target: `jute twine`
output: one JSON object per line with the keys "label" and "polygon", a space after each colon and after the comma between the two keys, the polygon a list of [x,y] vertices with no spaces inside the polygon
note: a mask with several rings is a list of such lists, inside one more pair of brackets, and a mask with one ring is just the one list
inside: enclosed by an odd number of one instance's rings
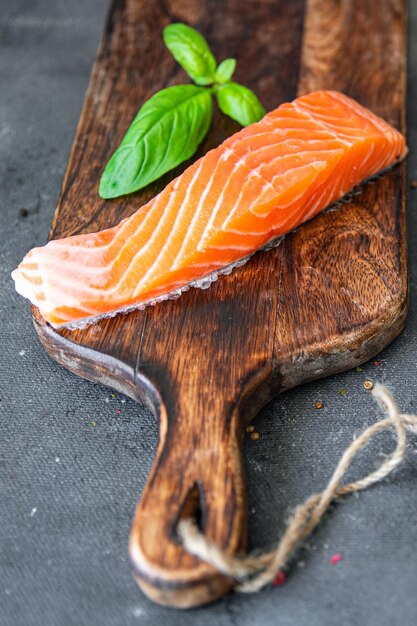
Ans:
{"label": "jute twine", "polygon": [[[277,547],[271,551],[261,554],[254,554],[243,557],[234,557],[221,550],[201,533],[194,520],[186,518],[179,523],[178,532],[186,550],[195,555],[215,568],[220,572],[236,580],[236,590],[247,593],[256,592],[274,580],[279,572],[287,565],[294,552],[319,524],[332,501],[339,496],[360,491],[384,479],[400,465],[404,458],[407,444],[407,431],[417,434],[417,415],[402,414],[392,396],[384,386],[377,383],[372,393],[386,417],[367,428],[345,451],[327,485],[322,492],[314,494],[294,510],[287,527]],[[392,427],[395,429],[397,443],[395,449],[377,469],[361,479],[344,485],[341,482],[357,453],[377,434]]]}

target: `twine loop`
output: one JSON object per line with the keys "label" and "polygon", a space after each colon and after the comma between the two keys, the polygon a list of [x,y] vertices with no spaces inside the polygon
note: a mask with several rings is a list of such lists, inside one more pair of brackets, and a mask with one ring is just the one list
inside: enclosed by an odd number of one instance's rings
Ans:
{"label": "twine loop", "polygon": [[[247,593],[256,592],[274,580],[279,572],[287,565],[294,552],[319,524],[333,500],[337,497],[362,490],[382,480],[394,471],[404,460],[407,443],[407,431],[417,434],[417,415],[402,414],[390,392],[382,385],[377,383],[371,392],[386,417],[368,427],[345,451],[327,485],[323,491],[312,495],[293,511],[285,531],[277,547],[268,552],[240,557],[233,556],[220,549],[200,532],[194,520],[190,518],[184,519],[178,524],[178,534],[186,550],[212,566],[220,572],[236,580],[236,590]],[[342,480],[358,452],[377,434],[391,427],[395,428],[396,448],[377,469],[359,480],[341,485]]]}

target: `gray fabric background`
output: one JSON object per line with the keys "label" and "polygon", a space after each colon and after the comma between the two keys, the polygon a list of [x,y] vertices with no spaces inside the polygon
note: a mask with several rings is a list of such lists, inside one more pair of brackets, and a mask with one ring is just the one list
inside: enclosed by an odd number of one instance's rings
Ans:
{"label": "gray fabric background", "polygon": [[[250,596],[232,595],[208,608],[183,612],[160,608],[146,599],[134,583],[127,555],[127,540],[133,512],[149,471],[157,442],[157,423],[147,411],[103,387],[78,379],[48,358],[34,334],[28,304],[15,293],[9,275],[28,249],[46,239],[107,8],[105,0],[0,0],[0,153],[1,193],[0,216],[1,387],[0,436],[0,626],[88,626],[181,625],[224,626],[228,625],[333,626],[410,626],[417,623],[417,440],[411,442],[406,463],[392,478],[356,497],[349,497],[333,507],[324,524],[298,553],[285,585]],[[289,509],[324,485],[342,452],[356,434],[380,416],[362,382],[366,377],[383,381],[394,391],[404,411],[417,411],[416,367],[417,273],[417,190],[409,192],[409,222],[411,307],[406,330],[380,357],[381,365],[367,364],[362,373],[352,371],[289,392],[270,404],[255,422],[262,440],[246,444],[251,546],[270,547],[282,532]],[[409,114],[409,178],[417,178],[417,61],[417,2],[410,3]],[[367,473],[392,447],[392,437],[385,433],[358,458],[352,477]],[[334,552],[342,552],[344,560],[335,566],[328,562]],[[326,404],[322,411],[314,410],[314,402],[320,399]],[[26,219],[18,215],[23,206],[30,211]]]}

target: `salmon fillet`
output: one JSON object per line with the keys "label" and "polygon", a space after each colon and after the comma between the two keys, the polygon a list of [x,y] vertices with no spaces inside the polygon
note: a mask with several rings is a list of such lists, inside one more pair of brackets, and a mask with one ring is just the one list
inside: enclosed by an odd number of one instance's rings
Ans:
{"label": "salmon fillet", "polygon": [[43,317],[54,326],[78,327],[102,317],[139,308],[179,293],[191,286],[204,286],[220,273],[224,273],[259,249],[308,220],[346,194],[361,182],[393,165],[406,154],[405,137],[386,122],[341,93],[329,91],[317,91],[282,105],[265,116],[261,121],[241,130],[192,165],[142,208],[116,226],[99,232],[50,241],[46,246],[32,249],[12,275],[17,291],[38,307]]}

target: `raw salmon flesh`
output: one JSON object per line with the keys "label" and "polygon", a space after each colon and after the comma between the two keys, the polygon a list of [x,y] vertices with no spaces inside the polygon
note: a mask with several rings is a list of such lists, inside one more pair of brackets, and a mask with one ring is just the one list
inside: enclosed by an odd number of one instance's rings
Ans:
{"label": "raw salmon flesh", "polygon": [[330,91],[319,91],[301,97],[270,112],[259,122],[243,129],[198,160],[137,212],[114,227],[99,232],[50,241],[46,246],[32,249],[13,273],[16,289],[38,307],[42,316],[53,326],[79,327],[103,317],[129,311],[177,295],[191,286],[205,287],[221,273],[225,273],[265,245],[295,228],[341,198],[361,182],[393,165],[406,155],[405,137],[386,122],[341,93]]}

